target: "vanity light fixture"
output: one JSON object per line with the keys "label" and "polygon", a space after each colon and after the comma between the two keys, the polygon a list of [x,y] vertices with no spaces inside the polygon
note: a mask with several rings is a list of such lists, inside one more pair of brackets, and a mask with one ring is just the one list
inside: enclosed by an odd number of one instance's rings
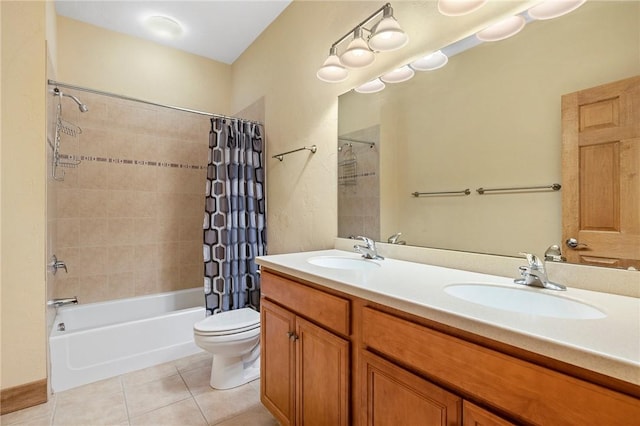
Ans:
{"label": "vanity light fixture", "polygon": [[145,27],[157,36],[167,39],[174,39],[179,37],[183,32],[183,28],[181,24],[174,19],[167,16],[159,15],[154,15],[146,18],[144,22]]}
{"label": "vanity light fixture", "polygon": [[358,68],[370,65],[375,59],[375,54],[370,48],[363,36],[363,27],[357,27],[353,33],[353,40],[348,45],[346,50],[340,57],[341,63],[350,68]]}
{"label": "vanity light fixture", "polygon": [[[317,73],[319,79],[326,82],[342,82],[348,77],[348,70],[344,67],[353,68],[360,68],[371,64],[375,59],[375,54],[379,52],[395,50],[404,46],[408,41],[408,37],[395,19],[390,3],[386,3],[372,14],[331,45],[329,55]],[[350,40],[342,54],[338,54],[339,45],[346,40]]]}
{"label": "vanity light fixture", "polygon": [[372,33],[369,40],[369,47],[375,51],[392,51],[401,48],[407,44],[408,40],[408,36],[401,28],[399,24],[393,15],[393,10],[389,4],[384,6],[383,13],[383,19],[376,24],[372,29]]}
{"label": "vanity light fixture", "polygon": [[378,78],[370,81],[359,86],[354,89],[356,92],[365,94],[376,93],[382,91],[386,87],[384,83]]}
{"label": "vanity light fixture", "polygon": [[332,46],[329,55],[317,73],[317,78],[323,81],[332,83],[335,82],[342,82],[348,78],[348,71],[341,63],[337,55],[337,47]]}
{"label": "vanity light fixture", "polygon": [[[586,2],[586,0],[547,0],[527,10],[528,16],[524,13],[506,18],[476,33],[448,45],[437,51],[417,59],[405,65],[357,87],[353,90],[359,93],[367,94],[379,92],[385,88],[385,83],[397,83],[408,80],[416,73],[412,71],[429,71],[441,68],[448,63],[449,58],[476,46],[483,42],[503,40],[516,34],[522,30],[526,24],[534,19],[548,19],[568,13],[576,9]],[[453,3],[472,3],[472,0],[449,0]],[[439,7],[449,1],[440,0]],[[482,4],[478,7],[483,5],[484,1],[477,1]],[[334,46],[343,41],[340,39]],[[555,13],[562,9],[562,13]]]}
{"label": "vanity light fixture", "polygon": [[448,57],[442,51],[438,50],[438,51],[432,53],[416,60],[410,63],[411,68],[417,71],[430,71],[438,69],[444,67],[448,62]]}
{"label": "vanity light fixture", "polygon": [[487,0],[438,0],[438,9],[441,14],[448,16],[459,16],[471,13],[483,6],[487,3]]}
{"label": "vanity light fixture", "polygon": [[386,83],[398,83],[406,81],[410,79],[415,75],[415,71],[408,65],[406,65],[386,73],[381,76],[380,80]]}
{"label": "vanity light fixture", "polygon": [[587,0],[547,0],[539,4],[530,8],[527,12],[530,17],[537,20],[541,20],[552,19],[564,15],[573,11],[584,4]]}
{"label": "vanity light fixture", "polygon": [[513,36],[522,30],[526,23],[525,19],[520,15],[516,15],[504,19],[476,33],[477,38],[482,41],[499,41]]}

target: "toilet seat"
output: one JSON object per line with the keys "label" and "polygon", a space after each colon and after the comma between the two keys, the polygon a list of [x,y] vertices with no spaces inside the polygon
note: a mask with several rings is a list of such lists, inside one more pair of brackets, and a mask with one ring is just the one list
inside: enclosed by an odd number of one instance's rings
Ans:
{"label": "toilet seat", "polygon": [[212,315],[194,324],[194,333],[203,336],[221,336],[242,333],[247,331],[254,330],[260,327],[260,314],[255,310],[248,308],[234,310]]}

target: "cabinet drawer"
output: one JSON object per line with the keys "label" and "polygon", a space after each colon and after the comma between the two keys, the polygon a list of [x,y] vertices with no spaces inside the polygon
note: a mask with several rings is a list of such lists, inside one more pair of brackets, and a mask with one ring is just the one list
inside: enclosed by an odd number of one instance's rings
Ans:
{"label": "cabinet drawer", "polygon": [[274,301],[303,316],[329,329],[346,336],[350,335],[350,302],[346,299],[332,295],[263,270],[261,276],[261,292],[262,296]]}
{"label": "cabinet drawer", "polygon": [[448,335],[370,308],[364,308],[362,317],[364,345],[457,390],[461,393],[469,395],[529,423],[561,425],[568,424],[628,425],[629,419],[640,419],[640,400],[548,369]]}

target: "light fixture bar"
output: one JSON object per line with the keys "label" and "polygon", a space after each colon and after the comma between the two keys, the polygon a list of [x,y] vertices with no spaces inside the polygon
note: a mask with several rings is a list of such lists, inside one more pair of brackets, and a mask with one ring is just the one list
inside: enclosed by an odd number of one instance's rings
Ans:
{"label": "light fixture bar", "polygon": [[381,7],[357,25],[350,30],[343,36],[334,43],[333,43],[331,47],[335,47],[352,35],[357,28],[361,28],[365,30],[370,31],[370,30],[363,26],[368,23],[379,14],[384,11],[384,8],[391,7],[391,3],[387,3]]}

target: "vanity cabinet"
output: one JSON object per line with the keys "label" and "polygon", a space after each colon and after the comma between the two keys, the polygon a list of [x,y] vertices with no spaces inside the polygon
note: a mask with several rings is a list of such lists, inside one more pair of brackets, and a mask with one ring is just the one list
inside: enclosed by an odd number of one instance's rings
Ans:
{"label": "vanity cabinet", "polygon": [[455,395],[377,356],[366,351],[362,351],[360,359],[361,369],[360,378],[361,382],[360,389],[362,393],[361,424],[372,425],[410,425],[455,426],[460,425],[462,413],[462,399]]}
{"label": "vanity cabinet", "polygon": [[262,352],[261,401],[283,425],[352,425],[503,426],[518,424],[554,425],[628,425],[640,417],[640,391],[637,387],[506,345],[383,305],[305,281],[262,270],[261,338]]}
{"label": "vanity cabinet", "polygon": [[[283,425],[349,425],[350,385],[349,301],[311,288],[279,276],[263,272],[262,277],[261,324],[261,401]],[[334,332],[344,334],[347,338],[341,337]]]}
{"label": "vanity cabinet", "polygon": [[[460,396],[504,413],[519,423],[547,425],[625,425],[633,419],[640,418],[640,400],[632,397],[459,338],[370,307],[363,307],[362,312],[362,340],[365,347],[423,376]],[[503,424],[498,417],[483,416],[473,405],[468,404],[463,417],[463,424]],[[464,418],[467,412],[470,419]],[[494,423],[488,423],[493,417]]]}

